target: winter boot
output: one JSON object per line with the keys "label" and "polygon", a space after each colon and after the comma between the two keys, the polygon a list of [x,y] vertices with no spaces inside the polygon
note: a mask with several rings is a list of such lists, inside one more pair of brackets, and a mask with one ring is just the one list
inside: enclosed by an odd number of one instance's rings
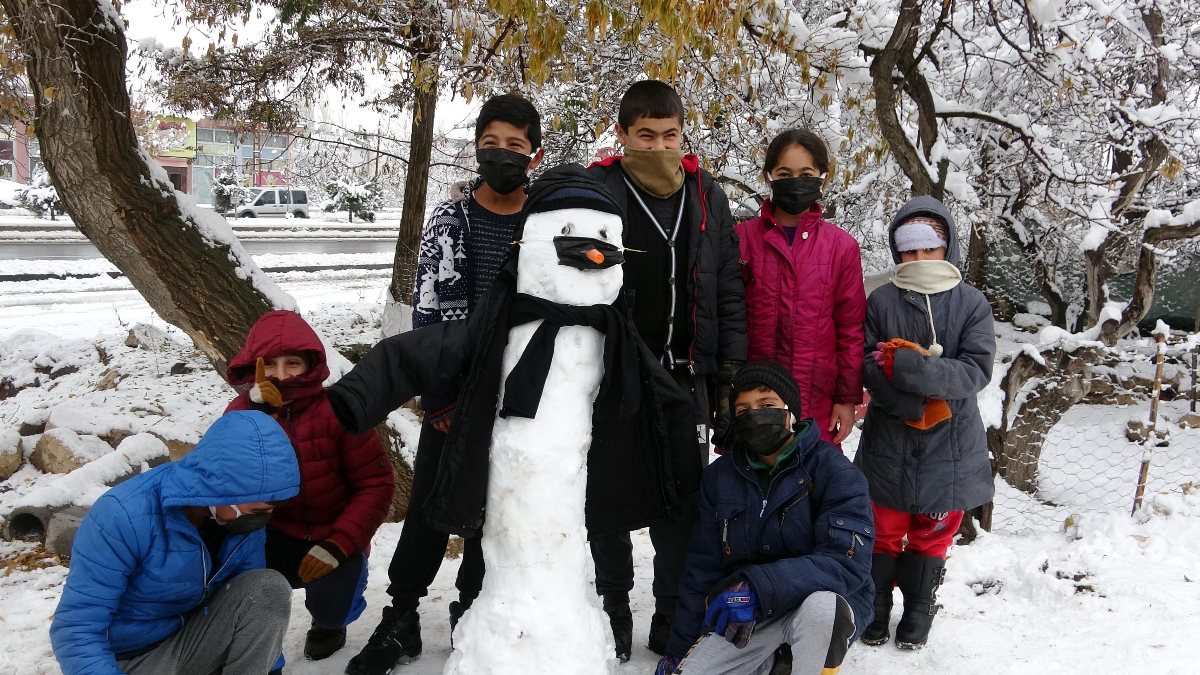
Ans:
{"label": "winter boot", "polygon": [[940,557],[919,556],[903,553],[897,558],[896,579],[904,597],[904,611],[896,629],[896,645],[902,649],[919,649],[925,645],[934,617],[940,606],[936,604],[936,591],[944,579],[945,561]]}
{"label": "winter boot", "polygon": [[655,612],[652,616],[647,645],[649,650],[661,656],[666,654],[667,643],[669,639],[673,622],[673,615],[665,613]]}
{"label": "winter boot", "polygon": [[389,606],[383,608],[381,621],[360,653],[351,659],[345,670],[346,675],[386,675],[397,665],[407,663],[419,656],[422,650],[419,615],[416,610],[402,611]]}
{"label": "winter boot", "polygon": [[631,610],[628,604],[605,607],[614,637],[616,655],[620,662],[624,663],[630,660],[632,648],[633,619]]}
{"label": "winter boot", "polygon": [[[793,658],[790,644],[782,644],[776,651],[774,655],[774,661],[771,669],[768,675],[790,675],[793,671]],[[825,673],[824,669],[821,673]]]}
{"label": "winter boot", "polygon": [[304,649],[304,655],[306,659],[315,661],[325,659],[342,648],[346,641],[346,631],[345,627],[330,629],[321,628],[314,625],[307,633]]}
{"label": "winter boot", "polygon": [[890,615],[893,605],[893,589],[895,584],[897,560],[894,556],[876,553],[872,559],[872,576],[874,583],[875,591],[873,620],[865,629],[859,639],[865,645],[876,646],[884,644],[890,639],[889,627]]}
{"label": "winter boot", "polygon": [[470,607],[471,603],[466,601],[453,601],[449,603],[449,613],[451,649],[454,649],[454,632],[458,623],[462,617]]}

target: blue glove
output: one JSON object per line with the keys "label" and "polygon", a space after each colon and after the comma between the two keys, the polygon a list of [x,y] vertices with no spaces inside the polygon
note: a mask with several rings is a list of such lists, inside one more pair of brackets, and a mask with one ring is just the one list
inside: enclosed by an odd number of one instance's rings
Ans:
{"label": "blue glove", "polygon": [[705,615],[705,626],[713,626],[714,632],[723,635],[725,639],[741,650],[747,645],[756,624],[757,596],[745,580],[736,583],[711,600]]}
{"label": "blue glove", "polygon": [[655,675],[673,675],[676,671],[680,663],[680,659],[672,656],[663,656],[656,667]]}

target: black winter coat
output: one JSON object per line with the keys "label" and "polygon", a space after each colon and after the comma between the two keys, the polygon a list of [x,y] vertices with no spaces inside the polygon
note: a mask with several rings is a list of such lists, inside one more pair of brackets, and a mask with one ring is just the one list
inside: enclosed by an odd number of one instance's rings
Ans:
{"label": "black winter coat", "polygon": [[[747,351],[746,314],[743,282],[739,263],[739,247],[727,196],[709,173],[700,167],[694,154],[683,158],[689,232],[687,237],[690,274],[686,280],[693,339],[688,358],[696,375],[712,375],[718,372],[719,364],[729,361],[745,362]],[[604,182],[624,213],[629,213],[629,190],[620,167],[620,157],[613,157],[589,166],[588,170]]]}
{"label": "black winter coat", "polygon": [[[502,374],[502,361],[510,327],[508,316],[516,288],[516,257],[512,257],[500,272],[491,290],[482,297],[469,319],[439,323],[385,339],[375,346],[351,371],[328,389],[328,396],[338,418],[347,429],[359,431],[371,428],[408,400],[427,391],[459,391],[453,424],[447,433],[432,490],[423,511],[430,527],[467,537],[481,533],[484,520],[492,435]],[[640,340],[636,340],[642,404],[627,416],[597,407],[593,413],[593,434],[589,452],[585,518],[590,533],[627,531],[675,516],[682,500],[696,498],[701,468],[695,460],[695,432],[690,400]]]}

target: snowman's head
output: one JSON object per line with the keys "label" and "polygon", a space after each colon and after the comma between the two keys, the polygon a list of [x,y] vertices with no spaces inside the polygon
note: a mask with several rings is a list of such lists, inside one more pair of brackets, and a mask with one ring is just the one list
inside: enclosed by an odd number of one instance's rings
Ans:
{"label": "snowman's head", "polygon": [[520,236],[517,272],[517,288],[519,292],[562,304],[575,305],[610,304],[616,300],[623,283],[622,215],[604,186],[579,170],[550,171],[531,187],[526,217]]}

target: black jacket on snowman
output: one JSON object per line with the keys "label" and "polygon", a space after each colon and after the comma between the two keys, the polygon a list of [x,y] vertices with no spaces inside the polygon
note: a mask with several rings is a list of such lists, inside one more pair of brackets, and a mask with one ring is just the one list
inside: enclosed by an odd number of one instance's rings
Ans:
{"label": "black jacket on snowman", "polygon": [[[423,513],[431,527],[468,537],[481,533],[486,503],[491,441],[501,387],[503,358],[511,327],[545,316],[536,312],[537,301],[517,293],[517,256],[511,253],[490,290],[481,299],[469,319],[439,323],[383,340],[327,392],[335,413],[348,430],[366,430],[411,398],[427,391],[459,391],[454,422],[446,436],[435,481]],[[605,372],[593,410],[585,514],[589,533],[627,531],[675,516],[681,500],[693,498],[699,487],[700,467],[696,461],[693,414],[688,397],[640,339],[631,322],[619,311],[606,307],[564,308],[567,314],[589,313],[586,323],[606,333]],[[526,210],[536,203],[539,195],[564,185],[586,184],[589,190],[605,191],[603,186],[573,165],[550,170],[531,188]]]}

